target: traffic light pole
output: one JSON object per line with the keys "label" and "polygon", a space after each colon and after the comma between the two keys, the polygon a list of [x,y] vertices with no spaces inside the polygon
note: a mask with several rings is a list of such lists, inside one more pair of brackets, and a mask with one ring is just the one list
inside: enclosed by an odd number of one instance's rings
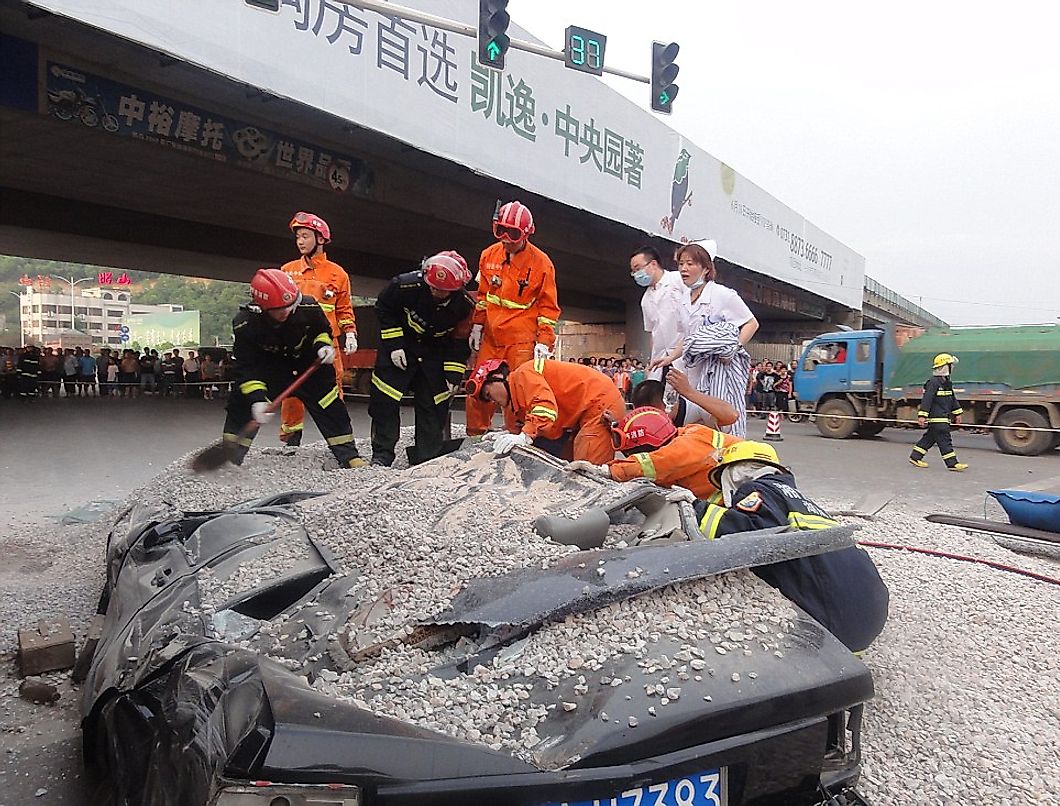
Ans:
{"label": "traffic light pole", "polygon": [[[474,39],[478,34],[477,27],[434,15],[418,10],[398,5],[382,0],[340,0],[346,4],[385,15],[423,24],[439,29],[468,36]],[[565,62],[565,53],[529,41],[510,39],[510,48]],[[605,65],[602,72],[647,84],[651,83],[651,78]]]}

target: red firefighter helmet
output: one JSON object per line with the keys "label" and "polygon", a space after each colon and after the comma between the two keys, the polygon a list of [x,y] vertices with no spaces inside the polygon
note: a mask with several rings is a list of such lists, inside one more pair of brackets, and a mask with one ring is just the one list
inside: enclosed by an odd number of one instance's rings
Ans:
{"label": "red firefighter helmet", "polygon": [[437,254],[424,260],[422,266],[424,279],[429,286],[442,291],[454,292],[462,289],[470,279],[470,274],[463,258],[456,252],[450,251]]}
{"label": "red firefighter helmet", "polygon": [[493,221],[493,229],[495,237],[502,242],[513,243],[518,243],[534,233],[535,229],[532,215],[529,209],[519,201],[512,201],[500,207]]}
{"label": "red firefighter helmet", "polygon": [[482,393],[486,385],[491,382],[500,381],[507,383],[509,368],[507,362],[502,359],[487,359],[477,365],[465,383],[465,391],[468,396],[482,400]]}
{"label": "red firefighter helmet", "polygon": [[662,447],[677,435],[677,429],[665,412],[653,407],[640,407],[630,412],[612,432],[612,440],[616,449],[627,454],[653,450]]}
{"label": "red firefighter helmet", "polygon": [[331,234],[329,225],[320,217],[315,214],[309,212],[299,211],[294,215],[289,224],[289,228],[293,231],[299,228],[306,228],[314,231],[321,236],[325,244],[331,242]]}
{"label": "red firefighter helmet", "polygon": [[297,304],[301,297],[299,290],[289,275],[280,269],[276,268],[262,268],[257,271],[251,282],[251,291],[254,302],[263,310],[269,310],[289,307]]}

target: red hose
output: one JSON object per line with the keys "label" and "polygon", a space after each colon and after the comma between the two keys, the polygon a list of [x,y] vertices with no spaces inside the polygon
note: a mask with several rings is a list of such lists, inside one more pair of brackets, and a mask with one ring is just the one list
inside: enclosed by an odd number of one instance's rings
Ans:
{"label": "red hose", "polygon": [[1060,585],[1060,579],[1054,578],[1025,569],[985,559],[924,548],[905,545],[867,541],[858,541],[861,546],[884,549],[893,549],[909,551],[937,557],[985,565],[995,569],[1020,574],[1039,581]]}

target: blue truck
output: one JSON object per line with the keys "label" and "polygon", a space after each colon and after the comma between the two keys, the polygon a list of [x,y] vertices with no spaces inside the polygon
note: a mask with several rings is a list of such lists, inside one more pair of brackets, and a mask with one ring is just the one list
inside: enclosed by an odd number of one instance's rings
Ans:
{"label": "blue truck", "polygon": [[960,359],[953,373],[953,387],[964,409],[964,425],[1003,426],[991,429],[996,444],[1003,452],[1026,456],[1042,454],[1060,446],[1060,325],[1038,326],[984,327],[930,329],[890,325],[883,328],[825,333],[806,343],[794,376],[794,393],[798,412],[815,416],[817,428],[823,436],[838,439],[877,436],[885,427],[914,423],[926,380],[930,377],[933,356],[947,351]]}

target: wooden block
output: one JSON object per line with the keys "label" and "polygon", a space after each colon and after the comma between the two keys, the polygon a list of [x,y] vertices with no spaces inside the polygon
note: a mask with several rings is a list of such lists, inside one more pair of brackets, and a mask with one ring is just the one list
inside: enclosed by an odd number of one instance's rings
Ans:
{"label": "wooden block", "polygon": [[68,620],[64,618],[41,620],[33,629],[18,630],[18,640],[19,644],[18,657],[21,672],[23,676],[37,675],[45,672],[69,669],[75,664],[75,648],[74,637]]}

